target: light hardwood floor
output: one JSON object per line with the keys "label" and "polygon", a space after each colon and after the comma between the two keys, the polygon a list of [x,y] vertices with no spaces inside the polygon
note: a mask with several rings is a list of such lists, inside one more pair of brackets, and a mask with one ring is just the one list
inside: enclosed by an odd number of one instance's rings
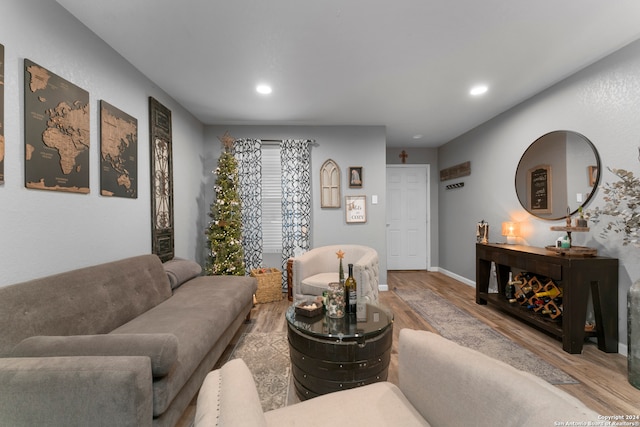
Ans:
{"label": "light hardwood floor", "polygon": [[[484,322],[542,358],[551,364],[563,370],[577,380],[579,384],[563,385],[557,386],[579,399],[592,409],[603,415],[640,415],[640,391],[629,384],[627,380],[627,359],[621,355],[601,352],[593,342],[586,342],[582,354],[574,355],[564,352],[560,341],[512,317],[489,305],[476,305],[475,300],[475,289],[440,273],[421,271],[388,271],[389,291],[380,293],[380,301],[394,312],[394,339],[388,380],[397,384],[397,346],[399,331],[403,328],[436,331],[394,293],[393,289],[429,289]],[[250,322],[244,324],[221,359],[225,360],[242,332],[263,332],[286,331],[284,313],[290,302],[285,299],[283,301],[256,305],[252,311]],[[180,427],[189,425],[195,411],[194,401],[181,420]],[[532,398],[531,404],[535,404],[535,397]]]}

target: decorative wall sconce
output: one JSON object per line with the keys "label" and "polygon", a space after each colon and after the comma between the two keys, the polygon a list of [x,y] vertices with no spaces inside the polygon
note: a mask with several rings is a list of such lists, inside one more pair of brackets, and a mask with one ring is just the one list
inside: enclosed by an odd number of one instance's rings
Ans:
{"label": "decorative wall sconce", "polygon": [[519,223],[513,222],[502,222],[502,230],[501,234],[507,237],[507,244],[515,244],[516,238],[520,235],[520,230]]}

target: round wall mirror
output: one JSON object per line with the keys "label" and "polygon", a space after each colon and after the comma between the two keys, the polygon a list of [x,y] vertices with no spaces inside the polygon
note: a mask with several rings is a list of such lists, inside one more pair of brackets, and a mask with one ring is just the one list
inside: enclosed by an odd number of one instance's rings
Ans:
{"label": "round wall mirror", "polygon": [[524,153],[518,165],[515,180],[516,191],[521,205],[531,214],[542,219],[557,220],[566,217],[568,213],[573,215],[591,199],[600,179],[600,160],[595,146],[583,135],[570,131],[553,131],[542,136],[533,142]]}

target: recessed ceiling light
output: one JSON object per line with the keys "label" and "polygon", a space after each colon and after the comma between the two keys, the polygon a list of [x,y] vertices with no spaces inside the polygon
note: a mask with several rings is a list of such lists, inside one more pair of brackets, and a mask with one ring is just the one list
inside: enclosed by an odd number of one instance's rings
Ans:
{"label": "recessed ceiling light", "polygon": [[420,139],[424,136],[421,134],[417,134],[413,136],[413,139]]}
{"label": "recessed ceiling light", "polygon": [[488,86],[484,85],[477,85],[473,87],[472,87],[470,91],[470,94],[474,96],[482,95],[488,91]]}
{"label": "recessed ceiling light", "polygon": [[272,93],[272,87],[266,84],[260,84],[256,86],[256,91],[261,94],[265,94],[264,95]]}

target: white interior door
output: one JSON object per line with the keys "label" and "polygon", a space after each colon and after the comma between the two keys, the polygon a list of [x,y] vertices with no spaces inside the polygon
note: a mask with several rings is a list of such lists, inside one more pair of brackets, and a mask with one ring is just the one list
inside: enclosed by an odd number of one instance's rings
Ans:
{"label": "white interior door", "polygon": [[430,247],[428,240],[428,165],[389,165],[386,172],[387,180],[386,184],[387,208],[387,270],[428,270],[428,247]]}

